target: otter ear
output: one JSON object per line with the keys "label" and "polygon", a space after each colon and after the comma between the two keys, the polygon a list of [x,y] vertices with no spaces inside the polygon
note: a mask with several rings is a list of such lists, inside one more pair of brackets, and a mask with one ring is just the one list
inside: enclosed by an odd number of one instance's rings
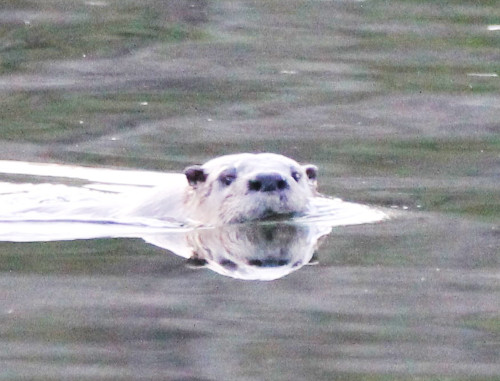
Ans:
{"label": "otter ear", "polygon": [[195,186],[196,184],[200,182],[204,182],[206,180],[207,176],[202,167],[198,165],[194,165],[194,166],[187,167],[184,172],[188,181],[188,182],[191,186]]}
{"label": "otter ear", "polygon": [[310,164],[312,165],[304,165],[303,168],[309,180],[315,181],[317,178],[318,172],[318,168],[314,165]]}

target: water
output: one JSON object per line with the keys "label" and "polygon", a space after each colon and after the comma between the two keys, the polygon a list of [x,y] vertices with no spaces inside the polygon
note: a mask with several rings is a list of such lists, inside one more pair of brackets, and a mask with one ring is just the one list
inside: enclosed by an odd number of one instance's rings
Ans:
{"label": "water", "polygon": [[[158,193],[166,194],[165,184],[187,185],[183,174],[103,169],[51,164],[31,163],[11,161],[0,161],[0,173],[15,175],[31,176],[40,181],[56,177],[60,183],[0,183],[0,241],[11,242],[41,242],[106,238],[141,238],[146,242],[162,248],[187,259],[191,266],[210,268],[218,273],[238,279],[253,280],[273,280],[281,278],[311,262],[320,239],[330,233],[333,227],[373,223],[389,220],[394,213],[377,208],[318,195],[309,199],[306,213],[294,216],[286,215],[271,217],[246,223],[220,224],[213,226],[191,220],[185,215],[165,215],[166,209],[161,213],[137,212],[137,206],[147,202],[155,207],[146,209],[157,211],[164,202],[176,202],[173,195],[166,199],[159,198]],[[266,158],[267,166],[271,158]],[[70,183],[80,181],[79,185]]]}
{"label": "water", "polygon": [[[382,223],[335,227],[319,241],[319,249],[298,269],[270,282],[243,281],[219,274],[139,238],[0,243],[0,379],[70,380],[259,379],[407,379],[494,380],[500,376],[500,278],[499,251],[500,173],[499,30],[500,9],[496,1],[452,1],[441,4],[429,1],[287,1],[148,2],[12,1],[0,5],[0,121],[0,159],[19,160],[146,170],[177,171],[223,153],[272,150],[318,166],[320,192],[392,211],[395,217]],[[28,175],[2,174],[0,181],[19,183],[48,181]],[[290,236],[287,227],[274,235],[278,241]],[[135,184],[151,181],[142,176]],[[50,183],[65,182],[57,176]]]}

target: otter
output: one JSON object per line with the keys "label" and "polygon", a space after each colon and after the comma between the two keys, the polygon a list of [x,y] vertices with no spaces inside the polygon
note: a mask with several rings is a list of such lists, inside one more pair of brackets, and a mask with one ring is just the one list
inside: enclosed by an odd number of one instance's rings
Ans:
{"label": "otter", "polygon": [[183,220],[193,223],[213,226],[272,218],[304,215],[310,207],[310,202],[317,194],[317,178],[318,168],[313,165],[301,165],[292,159],[278,154],[268,153],[251,154],[245,153],[222,156],[211,160],[202,165],[189,166],[184,172],[185,178],[157,188],[152,195],[148,197],[141,203],[124,213],[129,216],[144,216],[167,220]]}
{"label": "otter", "polygon": [[70,178],[72,186],[56,183],[0,183],[0,241],[23,242],[72,240],[114,237],[140,238],[149,243],[168,250],[187,259],[190,266],[209,268],[221,274],[240,279],[272,280],[287,275],[305,265],[314,263],[314,252],[322,239],[333,227],[376,222],[387,219],[388,215],[381,210],[320,195],[317,190],[318,167],[311,165],[301,165],[286,156],[270,153],[222,155],[201,165],[188,166],[183,173],[158,173],[77,167],[64,165],[0,161],[0,173],[35,176],[46,181],[46,177]]}
{"label": "otter", "polygon": [[[159,173],[77,167],[62,165],[0,161],[0,173],[5,173],[85,180],[80,186],[48,183],[26,184],[0,183],[0,223],[22,222],[93,223],[111,225],[176,228],[212,227],[257,220],[292,220],[299,223],[319,223],[333,226],[377,222],[387,218],[387,214],[374,208],[322,196],[317,191],[318,168],[313,165],[301,165],[292,159],[275,153],[244,153],[222,156],[208,161],[204,164],[188,166],[183,173]],[[34,229],[24,232],[19,230],[19,224],[15,236],[21,239],[34,239]],[[13,239],[10,227],[5,235]],[[38,226],[35,231],[41,231],[42,226]]]}

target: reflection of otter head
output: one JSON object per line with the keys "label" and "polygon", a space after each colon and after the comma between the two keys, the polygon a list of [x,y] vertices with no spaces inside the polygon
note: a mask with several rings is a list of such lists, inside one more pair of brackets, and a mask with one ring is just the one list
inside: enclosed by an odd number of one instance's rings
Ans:
{"label": "reflection of otter head", "polygon": [[205,266],[220,274],[240,279],[253,280],[270,280],[280,278],[294,271],[311,262],[319,238],[329,232],[329,228],[321,228],[313,226],[297,225],[273,222],[230,225],[209,229],[199,229],[189,232],[187,236],[187,243],[192,249],[193,256],[188,260],[190,264],[196,266]]}
{"label": "reflection of otter head", "polygon": [[212,160],[201,166],[188,167],[184,172],[191,187],[187,201],[195,219],[217,225],[227,223],[261,219],[278,215],[294,215],[304,213],[307,209],[308,201],[315,195],[317,168],[312,165],[302,166],[293,160],[280,155],[267,153],[263,154],[240,154],[224,156]]}

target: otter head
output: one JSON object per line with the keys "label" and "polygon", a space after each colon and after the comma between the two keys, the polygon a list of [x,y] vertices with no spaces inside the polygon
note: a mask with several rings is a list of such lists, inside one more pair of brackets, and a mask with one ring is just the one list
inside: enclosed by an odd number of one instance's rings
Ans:
{"label": "otter head", "polygon": [[316,187],[317,168],[312,165],[300,165],[292,159],[276,154],[266,153],[262,154],[240,154],[223,156],[212,160],[201,166],[191,166],[184,171],[190,187],[187,202],[190,212],[195,219],[208,224],[217,225],[228,223],[262,219],[278,216],[286,216],[302,214],[307,210],[309,200],[315,195]]}

